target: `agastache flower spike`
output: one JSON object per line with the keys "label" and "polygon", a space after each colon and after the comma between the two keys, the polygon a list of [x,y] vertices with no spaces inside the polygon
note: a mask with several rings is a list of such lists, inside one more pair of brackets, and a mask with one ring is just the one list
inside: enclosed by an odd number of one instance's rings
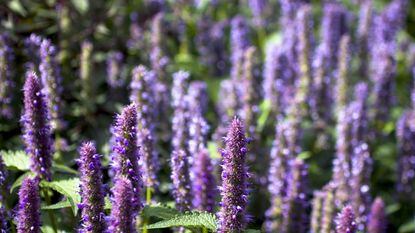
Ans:
{"label": "agastache flower spike", "polygon": [[370,233],[385,233],[386,231],[387,219],[386,221],[385,205],[383,201],[380,197],[377,197],[373,203],[371,207],[370,213],[368,217],[369,218],[367,226],[367,232]]}
{"label": "agastache flower spike", "polygon": [[135,205],[134,202],[135,195],[133,189],[134,189],[130,179],[123,176],[120,176],[115,182],[114,186],[112,190],[113,195],[112,198],[112,207],[110,219],[109,224],[109,233],[132,233],[136,232],[135,227],[135,218],[136,216],[133,209],[131,206]]}
{"label": "agastache flower spike", "polygon": [[172,121],[172,130],[173,136],[172,141],[173,149],[176,150],[182,149],[184,151],[187,146],[187,131],[186,122],[188,118],[187,111],[186,90],[188,86],[187,81],[189,78],[189,73],[182,71],[180,71],[173,74],[173,85],[171,95],[172,93],[172,106],[174,110]]}
{"label": "agastache flower spike", "polygon": [[335,202],[335,188],[333,184],[334,183],[328,183],[323,189],[325,193],[325,195],[322,208],[321,225],[321,232],[319,233],[331,233],[334,229],[334,222],[333,220],[335,216],[336,211]]}
{"label": "agastache flower spike", "polygon": [[[240,16],[236,16],[232,19],[231,24],[230,40],[231,46],[231,79],[237,82],[241,80],[242,76],[244,53],[250,44],[249,39],[249,29],[246,21],[244,17]],[[237,94],[239,95],[240,90],[237,90]]]}
{"label": "agastache flower spike", "polygon": [[251,0],[253,1],[248,1],[249,6],[251,10],[253,16],[253,20],[254,24],[258,27],[264,27],[266,23],[266,18],[265,18],[267,11],[268,8],[269,10],[269,5],[268,0]]}
{"label": "agastache flower spike", "polygon": [[26,146],[26,151],[29,155],[31,159],[31,170],[41,178],[47,180],[51,180],[51,174],[50,167],[51,169],[53,151],[52,146],[53,144],[50,131],[51,129],[49,121],[50,118],[45,97],[42,91],[41,83],[35,73],[29,71],[26,75],[25,83],[23,88],[24,94],[24,108],[21,120],[23,127],[24,134],[23,138]]}
{"label": "agastache flower spike", "polygon": [[138,66],[133,71],[131,86],[131,95],[130,100],[137,105],[138,129],[138,145],[140,145],[141,157],[140,164],[142,172],[144,186],[147,187],[156,188],[158,185],[156,174],[159,169],[159,164],[157,151],[155,149],[156,140],[154,119],[157,114],[153,107],[156,103],[155,96],[155,85],[156,78],[154,72],[146,70],[145,66]]}
{"label": "agastache flower spike", "polygon": [[25,46],[24,52],[26,56],[31,60],[25,64],[26,68],[29,70],[33,70],[37,69],[38,65],[40,64],[40,60],[39,49],[42,41],[42,37],[33,33],[27,38],[26,38],[24,42]]}
{"label": "agastache flower spike", "polygon": [[347,101],[348,80],[349,78],[349,70],[351,58],[350,37],[346,35],[341,38],[340,45],[339,55],[338,70],[337,72],[338,74],[336,86],[336,107],[337,111],[341,109],[346,107]]}
{"label": "agastache flower spike", "polygon": [[266,232],[277,232],[281,230],[282,221],[283,213],[283,201],[285,197],[286,191],[287,181],[286,177],[288,173],[288,162],[292,160],[291,155],[286,153],[286,142],[284,132],[286,126],[282,123],[277,123],[275,137],[270,154],[271,159],[270,163],[268,181],[269,179],[268,189],[271,195],[270,199],[271,203],[271,207],[265,212],[266,218],[265,226]]}
{"label": "agastache flower spike", "polygon": [[215,206],[215,200],[217,192],[217,188],[215,178],[213,174],[213,166],[207,150],[200,150],[198,154],[195,157],[193,168],[194,176],[192,189],[194,194],[193,207],[201,211],[207,211],[213,213]]}
{"label": "agastache flower spike", "polygon": [[92,142],[84,142],[81,146],[79,150],[80,157],[78,161],[80,173],[80,189],[82,202],[81,207],[82,205],[82,222],[80,231],[85,233],[90,232],[92,233],[105,232],[106,226],[104,207],[104,196],[102,170],[100,159],[101,155],[97,154],[95,146]]}
{"label": "agastache flower spike", "polygon": [[282,225],[281,232],[286,233],[303,233],[307,232],[308,228],[307,224],[309,220],[309,216],[307,216],[307,210],[308,206],[307,201],[306,187],[307,183],[307,167],[302,160],[296,159],[290,162],[290,173],[288,177],[287,186],[287,193],[285,197],[283,208],[283,221]]}
{"label": "agastache flower spike", "polygon": [[39,233],[41,232],[40,225],[41,227],[40,212],[40,203],[39,188],[38,190],[39,185],[39,181],[38,177],[34,178],[27,177],[23,181],[19,191],[19,199],[18,210],[16,218],[17,226],[17,233]]}
{"label": "agastache flower spike", "polygon": [[312,203],[312,210],[310,223],[311,225],[311,233],[319,233],[321,228],[321,218],[323,202],[325,195],[324,191],[315,191]]}
{"label": "agastache flower spike", "polygon": [[230,125],[226,139],[225,138],[226,147],[222,152],[223,159],[222,170],[221,204],[221,208],[219,214],[219,219],[220,225],[218,232],[222,233],[233,232],[240,232],[244,230],[246,226],[246,210],[248,199],[248,175],[246,165],[245,163],[247,151],[247,141],[245,134],[244,125],[242,121],[235,117]]}
{"label": "agastache flower spike", "polygon": [[5,204],[6,196],[9,192],[9,188],[7,180],[8,174],[7,170],[3,162],[3,160],[0,153],[0,232],[7,232],[7,226],[8,212],[6,211]]}
{"label": "agastache flower spike", "polygon": [[117,115],[114,126],[113,135],[115,141],[112,150],[112,154],[113,166],[115,174],[115,180],[121,177],[127,177],[130,181],[133,188],[132,190],[134,194],[133,203],[136,210],[141,207],[140,196],[142,181],[141,175],[139,169],[139,162],[140,156],[139,149],[137,145],[137,108],[135,104],[131,104],[123,109],[121,115]]}
{"label": "agastache flower spike", "polygon": [[337,223],[336,232],[339,233],[355,233],[356,231],[356,227],[355,216],[353,210],[354,209],[350,206],[347,206],[343,208],[341,212],[338,216]]}
{"label": "agastache flower spike", "polygon": [[93,93],[93,81],[91,75],[91,69],[92,63],[91,56],[93,48],[93,47],[92,43],[88,41],[84,41],[81,45],[80,66],[80,77],[82,84],[82,90],[81,94],[83,99],[88,100],[94,97],[92,97]]}
{"label": "agastache flower spike", "polygon": [[373,5],[372,0],[367,0],[362,2],[359,14],[359,19],[357,31],[358,50],[359,64],[359,75],[363,78],[368,77],[369,63],[368,58],[369,60],[369,35],[372,27],[373,21]]}
{"label": "agastache flower spike", "polygon": [[173,184],[173,195],[175,199],[176,204],[176,208],[181,212],[189,211],[192,205],[191,201],[192,199],[190,175],[190,171],[188,158],[187,153],[183,150],[174,150],[171,156],[171,166],[172,172],[171,177]]}
{"label": "agastache flower spike", "polygon": [[0,34],[0,116],[9,119],[13,117],[14,113],[12,105],[13,96],[13,92],[15,84],[12,78],[12,63],[14,58],[12,48],[11,48],[9,39],[7,34]]}
{"label": "agastache flower spike", "polygon": [[55,46],[53,46],[50,40],[45,39],[41,42],[40,49],[40,53],[41,61],[39,67],[44,92],[48,100],[48,105],[49,111],[51,115],[51,121],[52,129],[59,129],[64,126],[61,118],[62,102],[61,98],[62,92],[62,80],[60,73],[60,69],[58,63],[56,59],[57,53]]}
{"label": "agastache flower spike", "polygon": [[118,88],[124,85],[125,81],[122,76],[122,68],[123,58],[124,60],[123,54],[119,51],[114,51],[109,54],[106,62],[107,68],[107,82],[110,87],[114,88]]}

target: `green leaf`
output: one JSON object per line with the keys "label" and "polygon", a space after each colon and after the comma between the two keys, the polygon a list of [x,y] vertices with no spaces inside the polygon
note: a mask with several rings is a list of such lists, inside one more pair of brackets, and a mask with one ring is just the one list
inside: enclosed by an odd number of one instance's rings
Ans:
{"label": "green leaf", "polygon": [[415,219],[412,219],[412,220],[404,224],[399,228],[398,232],[401,233],[414,232],[415,230]]}
{"label": "green leaf", "polygon": [[72,208],[74,215],[76,215],[78,211],[78,209],[77,204],[80,203],[81,199],[79,192],[79,185],[80,183],[79,178],[75,177],[63,177],[56,180],[49,182],[45,181],[41,181],[40,186],[43,187],[50,188],[60,193],[65,196],[68,200]]}
{"label": "green leaf", "polygon": [[258,233],[262,232],[259,230],[253,229],[249,229],[244,231],[246,233]]}
{"label": "green leaf", "polygon": [[8,5],[11,10],[21,15],[22,16],[26,16],[27,12],[26,11],[19,0],[14,0],[10,1]]}
{"label": "green leaf", "polygon": [[157,222],[146,227],[148,229],[158,229],[162,228],[181,227],[191,228],[198,227],[204,227],[216,233],[218,226],[218,221],[215,215],[211,213],[203,212],[188,212],[186,213],[177,215],[169,219]]}
{"label": "green leaf", "polygon": [[44,206],[40,209],[45,210],[51,210],[58,209],[67,208],[71,207],[71,203],[67,200],[69,199],[64,199],[66,200],[63,200],[57,203],[51,205],[45,206]]}
{"label": "green leaf", "polygon": [[83,14],[88,11],[89,5],[89,1],[87,0],[72,0],[72,3],[76,9],[77,9],[79,13]]}
{"label": "green leaf", "polygon": [[30,169],[30,159],[28,155],[23,151],[1,151],[0,153],[3,159],[4,165],[10,169],[14,169],[22,171],[26,171]]}
{"label": "green leaf", "polygon": [[142,214],[143,216],[148,217],[155,217],[160,218],[166,220],[166,219],[170,219],[180,213],[175,209],[161,204],[157,204],[155,205],[147,206],[143,209]]}
{"label": "green leaf", "polygon": [[221,157],[218,151],[217,145],[216,142],[210,141],[208,143],[208,148],[209,154],[212,159],[220,159]]}
{"label": "green leaf", "polygon": [[60,172],[67,173],[75,175],[79,174],[78,173],[77,171],[67,166],[60,164],[54,164],[52,167],[54,171]]}
{"label": "green leaf", "polygon": [[260,109],[261,113],[258,119],[257,124],[258,125],[257,130],[258,132],[262,132],[262,131],[269,116],[271,109],[271,102],[268,100],[264,100],[260,105]]}

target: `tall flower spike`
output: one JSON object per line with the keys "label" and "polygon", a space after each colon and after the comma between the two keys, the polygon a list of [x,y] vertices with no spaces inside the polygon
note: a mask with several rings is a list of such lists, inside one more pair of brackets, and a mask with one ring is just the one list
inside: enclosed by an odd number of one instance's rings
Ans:
{"label": "tall flower spike", "polygon": [[291,159],[289,154],[286,153],[286,146],[287,146],[284,133],[284,129],[285,125],[281,123],[277,123],[275,137],[270,153],[270,157],[271,159],[270,163],[268,181],[269,179],[268,190],[270,193],[270,199],[271,205],[269,209],[265,212],[266,217],[265,228],[267,232],[278,232],[281,230],[283,214],[283,201],[285,197],[287,184],[286,183],[286,177],[288,173],[288,163]]}
{"label": "tall flower spike", "polygon": [[135,195],[133,190],[133,186],[128,178],[122,176],[117,179],[112,190],[113,194],[112,201],[112,207],[110,219],[109,223],[110,225],[108,229],[110,233],[132,233],[136,232],[135,227],[135,214],[133,208],[130,207],[134,205],[134,201]]}
{"label": "tall flower spike", "polygon": [[281,232],[286,233],[303,233],[307,232],[308,228],[307,224],[309,220],[309,216],[307,216],[307,210],[308,206],[306,198],[307,198],[306,190],[307,180],[307,167],[302,160],[296,159],[290,162],[290,173],[288,177],[287,186],[287,193],[284,201],[283,210],[283,220]]}
{"label": "tall flower spike", "polygon": [[27,38],[26,38],[24,42],[25,46],[24,52],[26,56],[31,60],[25,65],[28,70],[36,70],[39,64],[40,64],[40,60],[39,49],[42,41],[42,37],[33,33]]}
{"label": "tall flower spike", "polygon": [[174,150],[171,156],[171,166],[172,172],[171,177],[173,184],[173,195],[175,199],[176,204],[176,208],[181,212],[189,211],[192,205],[191,201],[192,199],[190,175],[190,171],[188,158],[187,153],[183,150]]}
{"label": "tall flower spike", "polygon": [[113,145],[112,152],[113,167],[115,172],[115,180],[121,177],[127,177],[130,181],[133,188],[132,190],[134,194],[133,201],[135,209],[139,209],[141,207],[140,198],[141,187],[142,183],[141,176],[139,169],[139,164],[140,156],[139,149],[137,145],[137,108],[135,104],[130,104],[129,106],[125,107],[120,115],[117,115],[114,126],[113,135],[115,141]]}
{"label": "tall flower spike", "polygon": [[360,62],[359,63],[359,73],[360,77],[368,77],[369,63],[368,58],[369,60],[369,35],[372,27],[373,21],[373,5],[372,0],[366,0],[368,1],[363,1],[360,10],[359,15],[359,19],[357,31],[358,51],[357,51]]}
{"label": "tall flower spike", "polygon": [[335,188],[333,184],[334,183],[328,183],[323,189],[325,193],[325,197],[323,203],[321,221],[321,229],[320,233],[329,233],[333,232],[334,228],[334,223],[333,219],[335,218],[336,209],[335,204]]}
{"label": "tall flower spike", "polygon": [[47,108],[46,99],[42,91],[41,83],[40,81],[34,72],[27,72],[25,83],[23,88],[24,94],[24,108],[21,120],[23,127],[24,134],[23,138],[25,143],[27,153],[30,155],[31,161],[31,170],[41,178],[47,180],[51,180],[51,172],[50,170],[52,162],[52,155],[53,153],[49,119],[50,119],[49,113]]}
{"label": "tall flower spike", "polygon": [[315,191],[312,203],[312,209],[310,221],[311,227],[311,233],[319,233],[321,228],[321,218],[323,203],[324,197],[325,199],[325,195],[324,191]]}
{"label": "tall flower spike", "polygon": [[201,211],[207,211],[213,213],[215,206],[215,200],[217,192],[216,182],[213,173],[213,168],[211,159],[210,158],[207,149],[199,151],[194,162],[193,169],[194,175],[193,184],[192,188],[194,196],[193,203],[193,207]]}
{"label": "tall flower spike", "polygon": [[8,213],[5,207],[5,202],[6,196],[9,192],[9,187],[7,181],[8,172],[7,171],[2,159],[1,154],[0,155],[0,232],[7,232],[7,227]]}
{"label": "tall flower spike", "polygon": [[248,1],[249,7],[251,10],[253,16],[253,20],[254,24],[258,27],[262,27],[266,26],[266,18],[267,8],[269,11],[269,5],[268,0],[254,0],[252,1]]}
{"label": "tall flower spike", "polygon": [[226,147],[222,152],[223,160],[222,169],[221,206],[219,214],[220,227],[219,227],[218,232],[222,233],[229,232],[240,232],[245,229],[247,220],[246,210],[248,199],[248,175],[246,165],[245,163],[247,151],[247,141],[245,134],[244,125],[242,121],[235,117],[230,125],[226,139],[225,138]]}
{"label": "tall flower spike", "polygon": [[173,74],[173,85],[171,95],[172,93],[172,106],[174,110],[172,122],[172,129],[173,137],[172,141],[173,149],[176,150],[182,149],[184,151],[187,146],[187,137],[186,122],[188,118],[187,114],[186,91],[188,85],[187,81],[189,78],[189,73],[182,71],[180,71]]}
{"label": "tall flower spike", "polygon": [[386,221],[385,205],[383,201],[380,197],[377,197],[373,203],[372,204],[369,216],[369,220],[367,226],[367,232],[370,233],[385,233],[386,231],[387,219]]}
{"label": "tall flower spike", "polygon": [[12,64],[14,57],[12,48],[11,48],[9,39],[7,34],[0,34],[0,117],[4,117],[10,119],[14,116],[14,111],[12,105],[13,96],[13,92],[15,84],[12,78]]}
{"label": "tall flower spike", "polygon": [[350,37],[346,35],[341,38],[340,44],[338,68],[338,74],[336,86],[336,107],[337,111],[341,109],[346,107],[347,101],[348,80],[349,78],[349,70],[351,58],[350,51]]}
{"label": "tall flower spike", "polygon": [[355,216],[353,210],[354,209],[350,206],[345,206],[347,207],[344,207],[338,217],[337,222],[336,232],[339,233],[355,233],[356,231],[356,227]]}
{"label": "tall flower spike", "polygon": [[38,186],[39,186],[39,178],[34,178],[27,177],[23,181],[19,191],[19,199],[18,210],[16,219],[17,225],[17,233],[25,233],[29,232],[34,233],[39,233],[41,232],[40,228],[41,224],[40,215],[40,199]]}
{"label": "tall flower spike", "polygon": [[91,69],[92,63],[91,58],[93,47],[92,43],[87,41],[84,41],[81,46],[80,68],[80,77],[82,85],[82,90],[81,94],[83,99],[87,100],[94,97],[92,97],[93,93],[93,80],[91,76]]}
{"label": "tall flower spike", "polygon": [[231,46],[231,78],[236,82],[241,80],[242,76],[242,71],[244,51],[247,49],[250,43],[249,40],[249,29],[246,21],[243,16],[236,16],[232,19],[231,24],[230,40]]}
{"label": "tall flower spike", "polygon": [[51,123],[52,129],[59,129],[64,126],[61,118],[62,104],[61,95],[63,90],[62,89],[60,70],[58,63],[56,59],[57,53],[55,46],[53,46],[50,40],[45,39],[41,42],[40,49],[40,53],[41,61],[39,67],[44,92],[48,100],[48,106],[51,117]]}
{"label": "tall flower spike", "polygon": [[156,78],[154,72],[148,70],[143,66],[137,66],[132,72],[131,93],[130,100],[137,105],[138,129],[138,145],[140,145],[141,156],[140,165],[142,172],[144,186],[155,189],[158,185],[156,174],[158,172],[159,168],[158,154],[155,147],[156,142],[155,127],[154,121],[155,121],[156,112],[153,107],[156,103],[155,96],[155,92]]}
{"label": "tall flower spike", "polygon": [[123,79],[122,72],[123,58],[124,60],[123,54],[119,51],[114,51],[109,54],[106,62],[107,68],[107,81],[108,85],[112,88],[117,88],[121,87],[125,84],[125,80]]}
{"label": "tall flower spike", "polygon": [[85,233],[89,232],[93,233],[100,232],[104,232],[106,228],[106,225],[104,209],[104,196],[102,170],[100,159],[101,155],[97,154],[95,146],[92,142],[84,142],[81,146],[79,150],[80,157],[78,161],[80,173],[80,189],[82,202],[81,206],[82,212],[82,216],[81,218],[82,222],[80,231]]}

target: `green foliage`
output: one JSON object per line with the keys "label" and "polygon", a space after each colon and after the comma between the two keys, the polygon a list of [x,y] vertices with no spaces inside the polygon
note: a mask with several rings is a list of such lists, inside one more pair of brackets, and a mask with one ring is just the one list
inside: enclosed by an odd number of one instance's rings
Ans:
{"label": "green foliage", "polygon": [[143,209],[142,214],[142,216],[147,217],[156,217],[165,220],[170,219],[180,213],[175,209],[161,204],[157,204],[155,205],[147,206]]}
{"label": "green foliage", "polygon": [[1,151],[0,153],[4,162],[5,166],[9,168],[9,169],[13,169],[23,171],[28,171],[30,168],[30,160],[27,154],[23,151]]}
{"label": "green foliage", "polygon": [[210,213],[204,212],[199,212],[193,211],[195,212],[188,212],[181,214],[176,215],[169,219],[163,220],[147,226],[146,229],[157,229],[164,228],[179,227],[194,228],[203,227],[212,231],[216,232],[218,225],[218,221],[215,215]]}

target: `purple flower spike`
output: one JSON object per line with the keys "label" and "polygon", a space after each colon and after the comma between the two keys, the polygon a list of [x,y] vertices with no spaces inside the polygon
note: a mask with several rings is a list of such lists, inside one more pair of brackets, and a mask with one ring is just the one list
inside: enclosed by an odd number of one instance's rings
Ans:
{"label": "purple flower spike", "polygon": [[80,173],[80,185],[82,204],[82,232],[104,232],[106,228],[106,225],[104,209],[104,195],[102,176],[102,170],[100,159],[101,156],[96,152],[95,145],[91,142],[84,142],[81,146],[79,150],[80,157],[78,161]]}
{"label": "purple flower spike", "polygon": [[370,233],[385,233],[386,231],[386,220],[385,205],[383,201],[379,196],[378,198],[376,198],[371,207],[368,224],[367,227],[367,232]]}
{"label": "purple flower spike", "polygon": [[52,162],[52,155],[53,151],[52,146],[52,140],[50,130],[51,129],[49,121],[50,118],[45,97],[42,93],[42,89],[40,81],[34,72],[28,72],[26,75],[26,80],[23,88],[24,94],[24,111],[21,120],[24,130],[24,139],[27,153],[31,156],[31,170],[43,179],[50,180],[51,178],[51,172],[50,170]]}
{"label": "purple flower spike", "polygon": [[136,232],[135,227],[135,214],[133,208],[130,207],[134,205],[134,195],[133,186],[128,178],[124,177],[119,177],[116,181],[112,191],[113,193],[112,201],[113,205],[112,207],[110,220],[109,233],[132,233]]}
{"label": "purple flower spike", "polygon": [[307,201],[306,187],[307,181],[307,167],[302,160],[296,159],[291,161],[290,166],[290,173],[288,177],[287,186],[287,193],[285,197],[283,208],[283,220],[281,232],[288,233],[303,233],[307,232],[308,227],[307,226],[309,218],[307,215],[307,210],[308,206]]}
{"label": "purple flower spike", "polygon": [[171,156],[171,164],[172,172],[171,177],[173,184],[173,195],[175,199],[176,203],[176,208],[182,212],[187,211],[191,209],[191,201],[192,197],[191,190],[191,185],[189,173],[190,172],[189,163],[188,159],[187,154],[184,150],[174,150]]}
{"label": "purple flower spike", "polygon": [[186,90],[188,86],[187,80],[189,79],[189,73],[183,71],[179,71],[174,74],[173,75],[172,100],[172,106],[174,110],[172,121],[172,131],[173,135],[172,144],[174,150],[184,150],[187,146],[187,133],[186,122],[188,118],[187,111]]}
{"label": "purple flower spike", "polygon": [[43,39],[40,45],[40,55],[41,61],[39,67],[44,92],[48,101],[48,106],[51,117],[51,124],[53,129],[58,129],[62,127],[63,123],[61,118],[62,102],[61,98],[62,90],[60,71],[57,60],[56,61],[57,52],[56,48],[52,45],[51,40]]}
{"label": "purple flower spike", "polygon": [[244,17],[240,16],[237,16],[232,19],[231,24],[231,39],[230,37],[231,43],[231,77],[234,81],[238,80],[240,81],[242,77],[242,69],[244,52],[248,47],[250,43],[249,36],[249,28],[247,23]]}
{"label": "purple flower spike", "polygon": [[140,158],[139,149],[137,145],[137,108],[135,104],[131,104],[122,110],[122,113],[116,117],[114,128],[113,136],[115,140],[112,150],[113,152],[112,156],[114,172],[115,172],[115,180],[121,177],[127,177],[130,181],[133,188],[134,198],[133,197],[133,203],[136,210],[141,209],[140,196],[142,181],[138,162]]}
{"label": "purple flower spike", "polygon": [[222,166],[223,170],[221,175],[222,179],[221,196],[222,196],[221,205],[219,216],[220,226],[218,232],[224,233],[227,232],[240,232],[245,229],[247,220],[246,210],[248,199],[248,175],[246,166],[247,142],[245,135],[244,123],[242,121],[235,117],[230,125],[227,136],[225,140],[226,146],[222,153],[223,158],[223,162]]}
{"label": "purple flower spike", "polygon": [[353,210],[354,209],[350,206],[345,206],[347,207],[344,207],[338,217],[337,222],[336,232],[339,233],[355,233],[357,228],[356,227],[355,216]]}
{"label": "purple flower spike", "polygon": [[6,178],[7,180],[8,173],[4,164],[1,155],[0,157],[0,232],[7,232],[7,222],[8,218],[7,216],[8,212],[6,211],[5,206],[1,203],[5,200],[6,194],[10,193],[9,192],[9,188]]}
{"label": "purple flower spike", "polygon": [[4,117],[10,119],[13,117],[14,113],[12,106],[13,95],[13,91],[15,84],[12,78],[12,64],[14,57],[12,48],[11,48],[9,39],[7,34],[0,34],[0,117]]}
{"label": "purple flower spike", "polygon": [[114,51],[109,54],[106,62],[107,68],[107,81],[108,85],[112,88],[118,88],[123,86],[125,82],[125,81],[122,76],[122,68],[123,58],[124,60],[123,54],[119,51]]}
{"label": "purple flower spike", "polygon": [[19,191],[19,199],[18,210],[16,219],[17,225],[17,233],[39,233],[41,232],[40,228],[41,224],[40,219],[40,199],[38,187],[39,187],[39,178],[28,178],[23,179],[22,185]]}
{"label": "purple flower spike", "polygon": [[210,158],[207,150],[203,150],[198,153],[195,160],[193,170],[194,174],[193,187],[192,187],[194,195],[193,206],[195,208],[202,211],[207,211],[213,213],[215,205],[215,199],[217,192],[216,183],[215,178],[213,174],[213,169],[212,162]]}

